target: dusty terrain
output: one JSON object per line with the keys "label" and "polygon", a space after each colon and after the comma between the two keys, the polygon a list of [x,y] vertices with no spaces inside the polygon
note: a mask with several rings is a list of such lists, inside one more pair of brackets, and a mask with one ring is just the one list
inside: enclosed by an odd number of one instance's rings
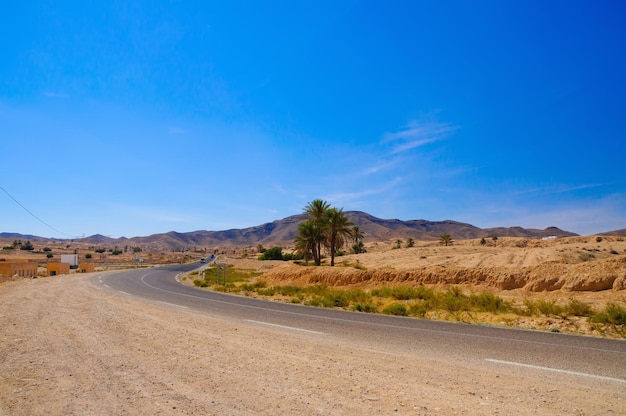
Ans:
{"label": "dusty terrain", "polygon": [[148,302],[111,292],[90,282],[88,274],[6,282],[0,286],[2,324],[0,342],[0,415],[226,415],[326,414],[331,415],[397,414],[466,414],[569,414],[574,415],[623,414],[626,407],[626,392],[620,384],[552,374],[538,375],[523,369],[505,369],[487,365],[479,369],[457,362],[391,353],[368,345],[349,345],[334,337],[321,337],[226,320]]}
{"label": "dusty terrain", "polygon": [[[341,339],[288,332],[186,311],[117,294],[91,283],[91,274],[75,274],[50,278],[10,280],[0,284],[0,353],[0,415],[141,415],[150,414],[173,415],[325,414],[336,415],[386,414],[562,414],[583,415],[626,414],[626,392],[621,385],[551,374],[538,377],[525,369],[502,369],[492,365],[478,368],[442,359],[398,355],[366,345],[346,345]],[[316,272],[294,273],[295,268],[308,271],[312,268],[232,257],[228,261],[238,267],[267,270],[265,278],[276,283],[308,283],[327,280],[331,272],[345,280],[333,280],[348,286],[420,283],[418,270],[481,270],[484,275],[528,272],[528,277],[546,267],[545,278],[561,279],[564,273],[572,274],[559,289],[541,290],[536,284],[505,290],[497,286],[498,279],[486,278],[471,283],[438,281],[432,285],[458,284],[469,290],[489,289],[503,296],[566,299],[575,295],[595,305],[624,300],[626,292],[615,282],[624,277],[625,242],[587,238],[554,241],[498,241],[497,247],[482,246],[475,241],[459,242],[449,248],[433,243],[418,243],[416,247],[391,250],[389,245],[371,245],[368,253],[339,258],[347,267],[322,267]],[[579,290],[568,282],[572,280],[606,282],[609,274],[613,285],[602,290]],[[364,279],[360,273],[369,271],[376,278]]]}

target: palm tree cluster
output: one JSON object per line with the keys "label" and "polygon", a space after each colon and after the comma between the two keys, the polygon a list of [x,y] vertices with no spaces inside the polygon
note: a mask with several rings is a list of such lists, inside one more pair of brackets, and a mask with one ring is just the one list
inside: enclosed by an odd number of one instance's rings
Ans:
{"label": "palm tree cluster", "polygon": [[317,266],[321,264],[322,248],[326,249],[330,255],[331,259],[330,265],[334,267],[334,259],[338,252],[344,245],[347,239],[355,239],[362,240],[363,234],[347,217],[342,209],[331,207],[329,203],[321,199],[317,199],[308,203],[304,209],[304,213],[308,215],[307,220],[299,224],[298,229],[298,233],[294,239],[294,241],[297,253],[308,262],[311,258]]}

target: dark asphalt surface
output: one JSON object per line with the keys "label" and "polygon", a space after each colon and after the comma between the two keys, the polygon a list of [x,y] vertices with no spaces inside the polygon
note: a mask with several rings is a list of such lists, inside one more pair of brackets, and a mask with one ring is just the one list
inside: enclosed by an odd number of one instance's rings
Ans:
{"label": "dark asphalt surface", "polygon": [[498,366],[503,372],[518,371],[535,371],[541,374],[558,374],[594,383],[622,384],[626,390],[626,341],[513,329],[360,313],[267,301],[197,289],[180,283],[175,276],[201,267],[199,263],[125,271],[96,275],[94,281],[112,291],[162,303],[171,308],[183,308],[226,319],[232,324],[238,321],[314,336],[333,337],[338,340],[385,353],[401,354],[433,360],[457,361],[460,365],[483,366]]}

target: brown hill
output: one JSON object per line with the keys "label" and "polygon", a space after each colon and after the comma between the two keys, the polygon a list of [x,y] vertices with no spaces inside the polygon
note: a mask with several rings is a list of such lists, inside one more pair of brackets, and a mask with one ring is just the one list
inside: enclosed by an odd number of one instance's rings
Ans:
{"label": "brown hill", "polygon": [[[137,246],[152,250],[191,250],[198,248],[235,247],[254,246],[260,244],[267,246],[273,245],[286,246],[291,245],[297,232],[298,224],[306,218],[303,213],[257,226],[241,229],[232,229],[221,231],[197,231],[182,233],[174,231],[142,237],[112,239],[99,234],[74,241],[95,245],[114,246]],[[526,229],[519,227],[481,229],[470,224],[447,220],[442,221],[385,219],[381,219],[360,211],[347,211],[346,214],[353,223],[361,228],[365,235],[366,242],[379,242],[409,238],[425,241],[438,239],[442,234],[448,233],[456,240],[496,236],[501,237],[522,237],[531,238],[576,236],[577,234],[565,231],[555,227],[550,227],[543,230],[533,229]],[[11,238],[18,238],[35,240],[35,236],[21,236],[17,234],[11,234]]]}

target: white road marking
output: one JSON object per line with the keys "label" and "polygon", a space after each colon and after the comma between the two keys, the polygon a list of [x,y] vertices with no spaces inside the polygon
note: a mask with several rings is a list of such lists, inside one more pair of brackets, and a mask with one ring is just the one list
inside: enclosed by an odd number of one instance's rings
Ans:
{"label": "white road marking", "polygon": [[189,309],[189,307],[172,303],[161,301],[155,301],[158,303],[170,306],[186,309]]}
{"label": "white road marking", "polygon": [[494,363],[503,364],[521,367],[534,369],[539,370],[556,372],[561,373],[578,376],[587,377],[608,381],[626,383],[626,380],[617,378],[602,376],[586,373],[572,371],[539,366],[521,363],[501,360],[495,359],[486,359],[486,361]]}
{"label": "white road marking", "polygon": [[253,320],[245,320],[245,321],[253,323],[265,325],[275,327],[292,330],[310,333],[320,335],[326,335],[326,333],[300,328],[287,326],[276,324],[265,322]]}
{"label": "white road marking", "polygon": [[127,296],[132,296],[130,293],[122,291],[119,291],[119,293],[120,293]]}

